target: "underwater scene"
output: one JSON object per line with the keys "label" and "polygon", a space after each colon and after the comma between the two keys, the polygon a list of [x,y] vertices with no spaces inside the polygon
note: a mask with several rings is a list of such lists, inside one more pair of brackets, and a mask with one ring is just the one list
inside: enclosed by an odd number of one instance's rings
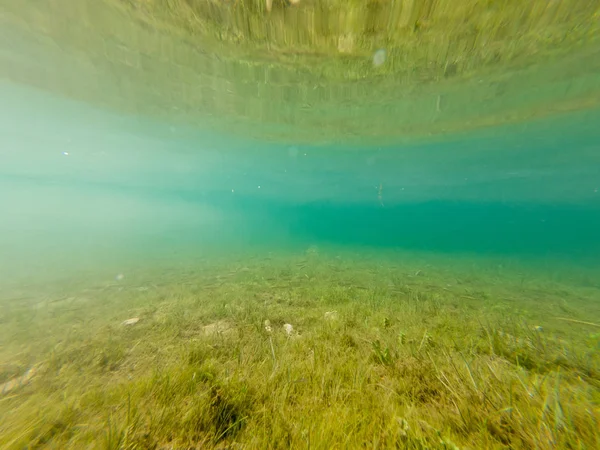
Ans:
{"label": "underwater scene", "polygon": [[8,449],[556,449],[600,449],[600,0],[20,0],[0,0],[0,449]]}

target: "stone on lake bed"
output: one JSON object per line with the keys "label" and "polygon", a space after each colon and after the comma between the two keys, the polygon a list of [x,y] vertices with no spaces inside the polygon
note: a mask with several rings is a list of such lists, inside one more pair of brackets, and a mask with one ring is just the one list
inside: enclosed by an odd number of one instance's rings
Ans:
{"label": "stone on lake bed", "polygon": [[338,319],[338,315],[337,311],[327,311],[329,312],[325,312],[324,316],[325,320],[332,321],[334,321]]}
{"label": "stone on lake bed", "polygon": [[264,321],[264,327],[266,332],[270,334],[271,332],[272,334],[272,329],[270,321],[268,319]]}
{"label": "stone on lake bed", "polygon": [[13,378],[4,383],[0,384],[0,395],[8,394],[8,393],[29,383],[33,377],[36,373],[36,367],[31,367],[22,375],[18,377]]}
{"label": "stone on lake bed", "polygon": [[386,59],[386,53],[385,49],[379,49],[374,53],[373,58],[373,66],[378,67],[384,64]]}
{"label": "stone on lake bed", "polygon": [[222,335],[229,334],[235,330],[235,328],[233,324],[227,321],[218,321],[211,324],[205,326],[202,328],[204,336],[218,335]]}
{"label": "stone on lake bed", "polygon": [[135,318],[131,318],[124,321],[122,323],[123,326],[128,326],[133,325],[139,322],[140,319],[136,317]]}

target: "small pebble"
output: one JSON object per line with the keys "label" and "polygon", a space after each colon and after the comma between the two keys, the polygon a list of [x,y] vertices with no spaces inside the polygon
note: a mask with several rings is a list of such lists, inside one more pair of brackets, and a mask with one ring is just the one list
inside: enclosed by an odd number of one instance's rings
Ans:
{"label": "small pebble", "polygon": [[325,320],[332,321],[334,321],[338,319],[338,315],[337,311],[327,311],[329,312],[325,312],[324,316]]}
{"label": "small pebble", "polygon": [[137,318],[131,318],[124,321],[122,323],[123,326],[128,326],[136,324],[140,319],[136,317]]}
{"label": "small pebble", "polygon": [[272,333],[272,328],[269,320],[265,320],[264,323],[264,327],[266,332],[270,334]]}
{"label": "small pebble", "polygon": [[374,53],[373,60],[373,65],[376,67],[383,65],[386,59],[386,51],[383,49],[379,49]]}

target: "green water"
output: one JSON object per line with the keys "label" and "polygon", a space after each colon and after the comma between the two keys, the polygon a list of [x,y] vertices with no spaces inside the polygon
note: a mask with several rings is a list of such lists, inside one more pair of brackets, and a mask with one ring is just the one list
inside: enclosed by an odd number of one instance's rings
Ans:
{"label": "green water", "polygon": [[55,255],[64,255],[66,267],[78,267],[80,256],[69,257],[69,250],[87,253],[90,260],[95,252],[115,252],[115,259],[128,256],[130,244],[138,248],[188,249],[195,246],[243,253],[246,245],[259,246],[265,251],[315,246],[381,249],[400,249],[446,254],[565,260],[595,265],[600,254],[600,193],[599,110],[592,110],[456,136],[440,142],[370,148],[364,147],[289,145],[237,139],[113,113],[6,82],[2,84],[2,116],[2,228],[3,263],[16,268],[16,261],[42,266]]}
{"label": "green water", "polygon": [[[505,7],[413,1],[349,6],[347,14],[335,1],[327,8],[309,2],[295,9],[276,2],[268,16],[263,2],[218,5],[207,2],[83,2],[67,10],[62,1],[0,5],[0,402],[0,448],[598,448],[600,412],[600,75],[596,1],[583,2],[577,12],[561,4],[533,2],[525,14],[509,1]],[[374,53],[384,48],[386,58],[373,64]]]}

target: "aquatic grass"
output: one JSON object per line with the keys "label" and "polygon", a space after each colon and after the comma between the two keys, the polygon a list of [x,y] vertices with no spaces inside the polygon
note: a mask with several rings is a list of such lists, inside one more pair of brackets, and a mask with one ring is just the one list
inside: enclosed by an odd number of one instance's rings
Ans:
{"label": "aquatic grass", "polygon": [[[2,309],[2,361],[14,364],[10,376],[35,359],[39,372],[28,384],[0,398],[0,445],[4,448],[40,447],[81,448],[270,448],[310,446],[314,448],[369,447],[434,448],[594,448],[598,445],[599,355],[588,335],[580,333],[581,324],[549,320],[560,306],[543,300],[557,289],[577,294],[578,287],[558,281],[548,289],[542,274],[530,277],[530,291],[524,291],[518,276],[524,268],[503,269],[503,275],[481,262],[476,270],[431,259],[427,269],[416,276],[418,259],[402,255],[373,259],[343,255],[344,264],[324,252],[309,260],[304,254],[282,255],[247,265],[247,271],[229,270],[238,263],[199,263],[186,275],[149,268],[145,277],[86,293],[86,307],[75,314],[46,313],[52,302],[37,312],[26,335],[11,334],[22,325],[26,305]],[[507,309],[495,310],[492,305],[508,294],[520,298],[521,306],[530,310],[526,318]],[[578,293],[573,308],[593,319],[594,300]],[[120,325],[133,312],[141,318],[134,326]],[[282,327],[291,322],[297,333],[289,337]],[[469,278],[456,291],[451,280]],[[70,293],[77,300],[86,283]],[[265,331],[264,320],[271,322],[272,332]],[[151,279],[156,287],[142,291]]]}

